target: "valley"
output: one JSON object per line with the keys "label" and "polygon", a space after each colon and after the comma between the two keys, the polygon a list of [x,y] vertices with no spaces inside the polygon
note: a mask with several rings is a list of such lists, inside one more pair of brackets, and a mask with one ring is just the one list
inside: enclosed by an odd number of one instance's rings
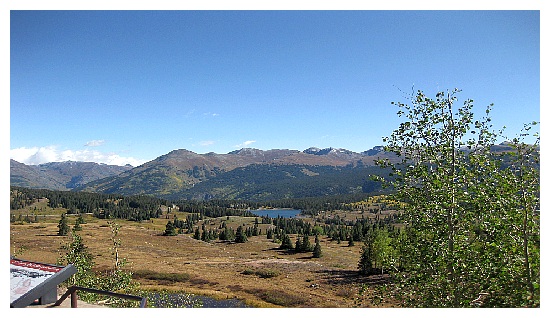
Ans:
{"label": "valley", "polygon": [[[218,299],[238,300],[250,307],[299,307],[312,308],[389,307],[416,306],[415,286],[408,300],[395,293],[400,287],[396,283],[404,269],[424,270],[424,256],[411,256],[407,241],[427,229],[422,226],[434,221],[422,213],[412,221],[422,220],[411,227],[405,225],[402,212],[418,213],[417,209],[406,209],[412,202],[408,196],[395,196],[394,189],[383,188],[374,176],[380,176],[391,182],[392,176],[384,166],[368,164],[369,160],[384,159],[395,164],[394,169],[401,169],[398,157],[388,156],[379,148],[360,154],[332,149],[327,150],[311,149],[303,152],[282,150],[268,151],[245,149],[225,155],[208,154],[200,155],[184,150],[177,150],[136,168],[124,167],[122,173],[96,164],[86,165],[69,162],[33,167],[12,162],[10,198],[10,254],[15,257],[54,264],[68,251],[63,248],[80,237],[93,259],[92,277],[109,277],[118,263],[113,253],[113,243],[124,264],[123,271],[139,284],[139,292],[146,291],[202,295]],[[495,179],[501,173],[516,177],[512,169],[517,156],[507,144],[492,145],[486,157],[495,163]],[[463,238],[467,247],[472,241],[482,254],[491,250],[493,238],[476,223]],[[257,210],[300,209],[303,213],[291,218],[255,216],[252,212]],[[88,172],[98,168],[104,173],[112,173],[63,192],[43,180],[63,180],[65,189],[97,174]],[[427,212],[434,207],[430,195],[447,195],[449,191],[437,192],[429,191],[416,194],[428,203]],[[430,239],[419,238],[421,243],[428,243],[424,252],[438,254],[445,246],[433,247]],[[532,204],[534,232],[538,231],[538,202]],[[496,202],[479,201],[479,209],[509,201],[501,200]],[[494,303],[501,307],[508,295],[495,295]],[[534,234],[531,248],[538,254],[538,234]],[[23,187],[17,184],[22,180],[33,180],[35,186]],[[500,180],[489,185],[497,187],[493,194],[503,193]],[[460,191],[461,200],[471,202],[470,192]],[[538,159],[533,156],[532,174],[538,173]],[[475,153],[462,148],[459,155],[476,157]],[[515,270],[521,272],[523,264],[517,256]],[[113,224],[120,227],[116,241],[113,236]],[[496,228],[489,223],[484,223],[491,232]],[[380,287],[389,289],[381,298]],[[466,298],[466,306],[478,306]],[[516,210],[503,206],[503,213]],[[71,233],[77,222],[81,229]],[[435,181],[439,187],[450,183]],[[428,296],[424,299],[429,304],[434,298]],[[388,193],[400,201],[389,200]],[[493,262],[501,257],[499,249]],[[506,195],[512,197],[520,192],[516,191]],[[496,224],[507,218],[495,218]],[[433,226],[435,232],[445,226]],[[537,155],[539,150],[536,145],[532,150]],[[61,233],[63,219],[67,223]],[[25,169],[33,173],[26,176]]]}
{"label": "valley", "polygon": [[[163,235],[168,221],[185,220],[190,213],[171,210],[163,206],[163,213],[157,218],[139,222],[116,219],[117,224],[121,226],[119,236],[121,243],[118,254],[128,262],[124,269],[131,271],[135,280],[146,290],[167,290],[179,293],[189,293],[223,299],[239,299],[253,307],[322,307],[347,308],[357,306],[357,297],[362,284],[370,285],[385,277],[379,275],[363,276],[358,273],[357,267],[362,244],[349,245],[347,241],[332,240],[325,235],[319,235],[323,257],[313,258],[311,253],[299,253],[279,249],[281,243],[266,237],[267,229],[274,228],[273,224],[258,224],[256,217],[235,216],[207,217],[196,224],[196,228],[219,229],[223,223],[230,228],[258,226],[261,235],[249,236],[246,243],[238,243],[216,239],[207,242],[193,238],[193,234]],[[47,200],[40,200],[24,208],[12,211],[15,221],[10,224],[10,252],[20,258],[37,260],[54,264],[62,252],[60,248],[70,238],[57,235],[59,218],[66,210],[47,207]],[[84,215],[86,222],[79,233],[95,260],[94,270],[99,271],[112,269],[114,260],[110,248],[110,231],[106,220]],[[351,221],[360,218],[382,219],[394,215],[396,211],[363,212],[359,209],[354,211],[332,211],[318,215],[319,220],[333,218]],[[19,214],[23,220],[28,213],[33,214],[33,223],[17,221]],[[299,220],[313,224],[317,221],[309,216],[299,216]],[[367,293],[360,306],[373,306]],[[73,225],[76,219],[76,215],[68,215],[68,224]],[[298,235],[290,234],[291,240],[296,241]],[[391,301],[378,306],[392,306]],[[372,202],[371,208],[378,207],[377,203]]]}

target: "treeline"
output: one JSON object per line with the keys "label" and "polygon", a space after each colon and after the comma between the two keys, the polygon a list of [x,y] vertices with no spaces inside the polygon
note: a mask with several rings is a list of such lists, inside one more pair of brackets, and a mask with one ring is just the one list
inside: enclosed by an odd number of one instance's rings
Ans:
{"label": "treeline", "polygon": [[10,209],[16,209],[23,208],[35,202],[39,199],[44,198],[48,198],[48,206],[52,208],[62,208],[67,209],[68,214],[90,213],[99,218],[117,218],[138,221],[159,217],[162,212],[160,206],[170,204],[167,200],[146,196],[125,196],[110,194],[89,193],[85,192],[58,191],[42,189],[31,189],[19,187],[11,187],[10,204]]}
{"label": "treeline", "polygon": [[[323,211],[333,211],[337,210],[352,211],[358,208],[351,203],[362,202],[371,196],[364,193],[356,193],[354,194],[347,194],[318,197],[294,198],[261,201],[239,200],[222,199],[202,200],[181,200],[173,202],[179,207],[179,211],[193,213],[200,213],[209,217],[238,216],[255,216],[247,210],[255,210],[263,207],[286,208],[300,210],[305,214],[314,216]],[[386,207],[385,203],[381,203],[384,208]]]}
{"label": "treeline", "polygon": [[260,203],[241,200],[217,200],[201,201],[193,200],[189,201],[182,200],[178,201],[174,201],[180,212],[196,213],[213,218],[228,216],[255,216],[248,210],[261,207]]}
{"label": "treeline", "polygon": [[304,198],[273,200],[263,201],[212,199],[214,200],[185,200],[171,201],[144,195],[134,196],[126,196],[114,194],[105,194],[84,192],[62,191],[16,187],[11,187],[10,196],[10,210],[20,209],[32,204],[42,198],[47,198],[49,207],[67,209],[67,214],[89,213],[98,218],[117,218],[137,221],[148,220],[152,218],[158,218],[162,213],[161,206],[175,207],[176,211],[198,214],[201,220],[205,217],[245,216],[250,217],[256,216],[250,211],[264,207],[287,208],[301,210],[303,214],[316,215],[322,211],[344,210],[349,211],[357,208],[351,203],[360,202],[369,196],[363,193]]}
{"label": "treeline", "polygon": [[11,187],[10,192],[10,210],[15,210],[24,208],[34,203],[39,199],[43,197],[42,190],[36,190],[17,187]]}
{"label": "treeline", "polygon": [[297,198],[293,198],[273,200],[269,200],[261,202],[261,206],[265,206],[281,208],[289,208],[299,210],[304,214],[315,216],[322,211],[332,211],[339,210],[350,211],[355,210],[351,203],[362,201],[373,195],[364,193],[355,193],[353,194],[345,194],[317,197]]}

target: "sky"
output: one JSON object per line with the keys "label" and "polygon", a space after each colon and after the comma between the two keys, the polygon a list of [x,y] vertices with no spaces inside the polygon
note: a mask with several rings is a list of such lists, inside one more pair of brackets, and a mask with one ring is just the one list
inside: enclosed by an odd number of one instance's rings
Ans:
{"label": "sky", "polygon": [[485,106],[493,103],[492,122],[496,129],[506,126],[505,134],[515,137],[526,122],[540,121],[540,12],[535,10],[496,10],[228,10],[123,11],[11,10],[9,14],[9,158],[28,164],[71,160],[137,166],[176,149],[186,149],[198,153],[227,153],[241,148],[274,149],[341,148],[361,152],[383,144],[382,137],[389,136],[401,121],[392,102],[402,101],[415,90],[421,90],[434,98],[436,92],[460,88],[459,100],[474,99],[476,115],[484,115]]}

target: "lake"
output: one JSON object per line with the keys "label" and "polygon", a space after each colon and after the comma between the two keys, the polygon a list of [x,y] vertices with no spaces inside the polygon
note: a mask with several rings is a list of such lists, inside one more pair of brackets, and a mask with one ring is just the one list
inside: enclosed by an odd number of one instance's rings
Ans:
{"label": "lake", "polygon": [[284,218],[292,218],[297,216],[301,211],[302,210],[286,209],[262,209],[258,210],[250,210],[250,212],[255,214],[259,216],[268,216],[272,218],[277,218],[275,217],[280,216]]}

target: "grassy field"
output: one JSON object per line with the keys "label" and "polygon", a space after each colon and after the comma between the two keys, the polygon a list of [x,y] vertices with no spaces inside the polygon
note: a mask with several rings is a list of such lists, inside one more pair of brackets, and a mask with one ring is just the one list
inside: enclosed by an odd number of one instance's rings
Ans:
{"label": "grassy field", "polygon": [[[128,261],[126,268],[134,273],[134,277],[144,289],[164,289],[210,296],[221,299],[238,298],[255,307],[327,307],[338,308],[355,306],[361,283],[371,284],[381,278],[377,276],[365,277],[358,275],[357,266],[360,254],[361,244],[349,247],[346,241],[339,243],[321,236],[322,258],[312,258],[312,253],[290,253],[278,249],[280,244],[266,238],[267,224],[261,225],[262,235],[248,238],[248,242],[239,244],[218,241],[206,242],[195,240],[189,233],[169,237],[161,235],[168,220],[164,217],[139,223],[121,220],[115,220],[121,227],[118,237],[121,241],[120,256]],[[10,211],[18,218],[24,219],[28,215],[38,223],[14,222],[10,224],[10,252],[19,258],[54,264],[61,254],[60,247],[68,241],[68,237],[57,236],[57,224],[63,210],[47,208],[46,202],[38,202],[24,210]],[[95,258],[95,270],[105,270],[114,267],[114,258],[111,252],[110,230],[107,221],[85,216],[87,223],[82,225],[81,237]],[[239,225],[252,226],[255,218],[234,216],[208,220],[208,227],[219,227],[222,221],[235,230]],[[368,289],[361,306],[371,306]],[[348,211],[345,218],[361,217],[361,212],[352,213]],[[69,225],[74,225],[77,216],[69,216]],[[185,214],[177,212],[178,219],[185,219]],[[296,241],[296,236],[291,234],[292,242]],[[170,213],[169,217],[173,217],[175,213]]]}

